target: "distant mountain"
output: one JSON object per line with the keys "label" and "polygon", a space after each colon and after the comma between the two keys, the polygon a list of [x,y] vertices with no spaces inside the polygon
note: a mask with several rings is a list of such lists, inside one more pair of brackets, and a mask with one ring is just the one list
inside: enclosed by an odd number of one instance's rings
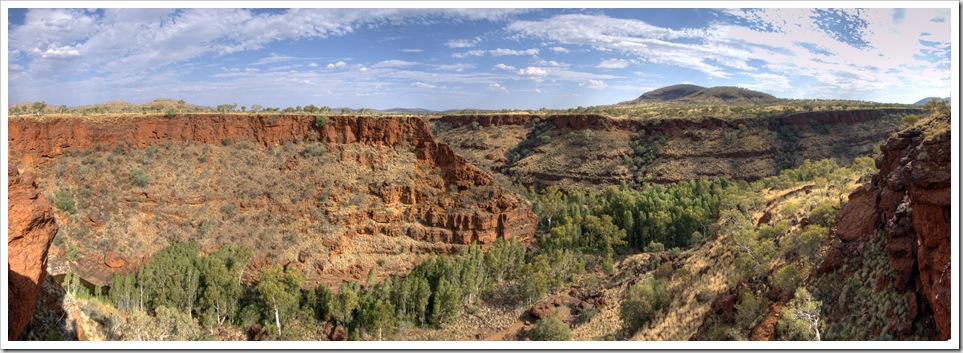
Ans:
{"label": "distant mountain", "polygon": [[661,88],[644,93],[637,99],[634,101],[643,102],[652,102],[676,100],[696,93],[704,90],[707,88],[701,86],[686,84],[679,84]]}
{"label": "distant mountain", "polygon": [[701,103],[776,103],[782,100],[766,93],[760,92],[738,87],[724,86],[707,88],[695,85],[687,84],[680,84],[665,87],[650,91],[643,94],[638,98],[621,104],[630,104],[660,102]]}
{"label": "distant mountain", "polygon": [[936,99],[941,99],[947,102],[948,102],[952,101],[950,97],[941,98],[937,97],[929,97],[922,99],[914,103],[916,105],[923,105],[931,100]]}

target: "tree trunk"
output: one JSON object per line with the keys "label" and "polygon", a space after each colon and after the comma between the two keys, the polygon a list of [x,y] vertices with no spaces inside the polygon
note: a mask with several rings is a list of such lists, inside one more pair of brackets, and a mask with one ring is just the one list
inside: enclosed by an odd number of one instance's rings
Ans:
{"label": "tree trunk", "polygon": [[278,309],[276,304],[272,307],[274,307],[275,318],[276,320],[276,324],[278,331],[278,337],[282,336],[281,335],[281,327],[279,319],[279,314]]}

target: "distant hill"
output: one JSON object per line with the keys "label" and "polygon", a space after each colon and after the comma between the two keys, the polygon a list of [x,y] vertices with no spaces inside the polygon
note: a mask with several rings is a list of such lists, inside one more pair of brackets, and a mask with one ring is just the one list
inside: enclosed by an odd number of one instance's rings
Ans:
{"label": "distant hill", "polygon": [[434,113],[438,111],[420,108],[391,108],[389,109],[379,110],[380,112],[389,113],[400,113],[421,114]]}
{"label": "distant hill", "polygon": [[941,99],[947,102],[948,102],[952,101],[950,97],[941,98],[937,97],[929,97],[922,99],[914,103],[916,105],[923,105],[931,100],[937,99]]}
{"label": "distant hill", "polygon": [[776,103],[782,100],[769,94],[738,87],[724,86],[707,88],[695,85],[687,84],[680,84],[665,87],[650,91],[643,94],[638,98],[621,104],[630,104],[664,102],[695,103],[738,103],[742,104],[751,103],[763,104],[770,103]]}

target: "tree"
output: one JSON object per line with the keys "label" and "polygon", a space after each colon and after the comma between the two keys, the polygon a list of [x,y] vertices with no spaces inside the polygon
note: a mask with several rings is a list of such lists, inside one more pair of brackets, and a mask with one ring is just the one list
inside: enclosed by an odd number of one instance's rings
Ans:
{"label": "tree", "polygon": [[801,278],[801,274],[799,268],[794,264],[786,264],[773,271],[771,279],[772,285],[785,291],[790,292],[796,289]]}
{"label": "tree", "polygon": [[133,274],[123,274],[114,273],[113,277],[111,281],[109,296],[113,304],[120,310],[129,313],[136,307],[136,276]]}
{"label": "tree", "polygon": [[566,341],[571,340],[572,334],[571,330],[568,325],[554,317],[549,316],[538,320],[534,328],[529,333],[529,337],[534,341]]}
{"label": "tree", "polygon": [[636,284],[629,288],[620,307],[620,316],[628,329],[632,332],[636,331],[652,319],[660,311],[669,305],[670,301],[669,295],[666,288],[666,281],[659,279],[650,279]]}
{"label": "tree", "polygon": [[305,297],[302,304],[307,306],[312,309],[316,319],[320,321],[325,320],[330,312],[330,303],[333,297],[331,292],[327,285],[321,283],[312,290],[310,290],[305,293]]}
{"label": "tree", "polygon": [[275,265],[263,269],[260,273],[260,282],[256,285],[255,290],[260,301],[273,310],[279,338],[281,335],[281,318],[282,314],[289,315],[297,309],[300,296],[300,289],[305,277],[297,267],[290,266],[286,269],[279,265]]}
{"label": "tree", "polygon": [[936,98],[928,101],[923,105],[922,110],[933,116],[944,117],[949,117],[951,113],[951,108],[948,102],[942,99]]}
{"label": "tree", "polygon": [[413,310],[413,315],[419,324],[423,325],[427,323],[427,317],[429,301],[432,294],[430,285],[427,279],[418,277],[414,279],[414,281],[412,285],[413,293],[410,306]]}
{"label": "tree", "polygon": [[41,102],[34,102],[32,105],[33,110],[35,114],[39,116],[42,115],[47,105],[44,101],[39,101]]}
{"label": "tree", "polygon": [[739,295],[739,301],[734,306],[736,323],[737,327],[741,330],[754,327],[756,320],[766,313],[768,304],[765,296],[757,296],[749,290],[743,289]]}
{"label": "tree", "polygon": [[810,340],[821,341],[820,331],[822,324],[819,315],[822,303],[814,299],[805,287],[800,287],[795,292],[794,298],[784,307],[777,323],[777,327],[781,333],[780,338],[784,340]]}
{"label": "tree", "polygon": [[809,218],[815,223],[823,227],[830,228],[834,227],[836,218],[839,210],[835,202],[827,202],[815,207],[810,213]]}
{"label": "tree", "polygon": [[339,288],[338,293],[334,295],[329,305],[330,314],[334,320],[344,325],[348,325],[353,319],[353,313],[359,306],[359,299],[356,291],[347,282],[343,282]]}
{"label": "tree", "polygon": [[215,323],[221,325],[229,318],[233,317],[238,309],[238,303],[243,293],[240,281],[240,277],[244,268],[253,256],[253,252],[250,247],[243,245],[227,244],[216,251],[201,259],[200,263],[201,279],[201,294],[199,298],[199,308],[202,323],[210,326]]}
{"label": "tree", "polygon": [[431,317],[430,321],[433,325],[438,326],[455,318],[459,311],[460,299],[457,285],[449,282],[445,277],[439,279],[437,287],[434,293]]}
{"label": "tree", "polygon": [[196,298],[200,280],[199,270],[197,266],[199,246],[196,241],[174,243],[154,254],[152,259],[142,267],[138,274],[137,282],[144,291],[137,294],[140,307],[146,304],[148,309],[152,310],[160,306],[165,306],[169,308],[183,308],[190,314]]}
{"label": "tree", "polygon": [[258,104],[255,104],[251,106],[251,112],[252,112],[256,113],[261,111],[263,108],[262,106]]}
{"label": "tree", "polygon": [[394,326],[394,306],[388,299],[381,299],[367,293],[362,297],[360,307],[358,311],[359,320],[362,327],[369,332],[376,332],[379,341],[382,340],[387,332],[389,336]]}

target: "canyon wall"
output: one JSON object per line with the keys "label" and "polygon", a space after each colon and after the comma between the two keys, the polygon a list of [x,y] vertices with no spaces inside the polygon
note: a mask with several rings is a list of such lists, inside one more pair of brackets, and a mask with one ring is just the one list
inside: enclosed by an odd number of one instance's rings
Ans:
{"label": "canyon wall", "polygon": [[[920,113],[917,109],[895,109],[880,109],[806,112],[763,118],[718,118],[714,117],[640,120],[616,119],[590,114],[546,115],[501,114],[445,116],[435,121],[451,132],[440,132],[438,137],[448,142],[462,155],[469,156],[476,165],[505,174],[526,185],[553,185],[576,188],[630,182],[640,178],[661,183],[677,182],[697,178],[724,178],[750,181],[763,177],[777,174],[781,168],[797,165],[805,159],[839,158],[844,164],[855,157],[871,153],[873,148],[899,127],[901,114]],[[642,134],[654,151],[656,159],[639,170],[632,160],[636,156],[632,146]],[[513,135],[514,139],[499,138],[524,126],[528,129],[528,136]],[[512,158],[512,153],[521,154],[522,158]],[[513,144],[513,148],[503,148],[505,143]]]}
{"label": "canyon wall", "polygon": [[[66,216],[78,219],[72,227],[90,229],[89,239],[97,238],[112,244],[134,244],[122,229],[136,229],[137,237],[150,239],[148,247],[125,245],[123,250],[99,248],[92,239],[71,242],[80,253],[81,264],[70,267],[93,284],[107,284],[113,272],[127,272],[149,259],[149,254],[169,242],[152,240],[167,235],[172,230],[187,234],[200,233],[201,224],[212,220],[192,217],[202,209],[231,210],[245,218],[262,217],[264,211],[277,215],[292,232],[305,227],[290,215],[300,215],[306,224],[323,224],[313,214],[319,214],[337,229],[322,231],[310,228],[309,238],[340,234],[339,240],[325,243],[325,262],[312,265],[303,244],[294,244],[292,249],[283,249],[280,233],[254,240],[268,255],[254,260],[252,271],[266,264],[298,262],[309,271],[309,277],[334,283],[347,276],[362,276],[382,252],[397,252],[400,259],[409,259],[405,253],[447,253],[477,241],[485,249],[497,239],[516,239],[526,245],[534,242],[535,216],[527,199],[496,186],[490,174],[476,167],[433,136],[426,121],[415,118],[346,116],[265,115],[187,114],[168,117],[156,115],[97,118],[31,118],[11,119],[9,125],[10,156],[23,164],[44,170],[49,182],[57,178],[52,166],[67,154],[111,151],[118,146],[130,146],[137,149],[184,142],[214,145],[225,154],[245,143],[270,149],[283,144],[319,144],[339,158],[330,162],[363,174],[392,167],[409,176],[403,184],[342,185],[330,175],[305,169],[313,163],[295,151],[279,168],[273,160],[243,166],[274,171],[270,180],[257,180],[265,192],[243,199],[234,199],[218,185],[198,185],[200,191],[164,189],[178,176],[167,171],[152,176],[152,185],[118,196],[123,199],[105,202],[93,201],[91,207]],[[272,193],[270,185],[285,186],[281,178],[297,178],[318,188],[337,188],[325,202],[307,194],[277,199],[279,193]],[[378,153],[399,153],[412,157],[412,162],[389,160]],[[357,204],[350,201],[359,195],[380,200],[377,204]],[[360,234],[365,237],[363,248],[349,246]],[[212,219],[224,229],[233,227],[218,217]],[[108,214],[133,214],[136,219],[128,220]],[[197,166],[198,170],[218,171],[209,164]],[[80,189],[84,182],[68,177],[78,184],[69,188]],[[398,235],[412,239],[417,243],[399,241]],[[114,223],[104,225],[104,214]],[[102,186],[93,188],[96,198]],[[386,243],[375,240],[383,234]],[[361,258],[366,262],[360,265],[355,262]]]}
{"label": "canyon wall", "polygon": [[41,194],[34,174],[29,172],[21,174],[15,166],[11,165],[8,171],[8,218],[9,222],[8,235],[8,311],[9,317],[8,340],[16,340],[24,329],[33,314],[38,295],[47,274],[46,269],[48,250],[59,228],[55,220],[51,203]]}
{"label": "canyon wall", "polygon": [[949,339],[953,331],[951,324],[951,208],[951,147],[949,125],[947,120],[944,128],[912,128],[896,134],[882,145],[882,154],[876,161],[879,172],[870,183],[865,184],[851,194],[848,202],[841,208],[836,235],[841,244],[831,250],[819,270],[823,273],[837,270],[846,257],[858,256],[868,238],[877,232],[881,232],[894,274],[891,279],[899,292],[912,292],[911,309],[905,322],[913,322],[919,313],[931,310],[941,339]]}

